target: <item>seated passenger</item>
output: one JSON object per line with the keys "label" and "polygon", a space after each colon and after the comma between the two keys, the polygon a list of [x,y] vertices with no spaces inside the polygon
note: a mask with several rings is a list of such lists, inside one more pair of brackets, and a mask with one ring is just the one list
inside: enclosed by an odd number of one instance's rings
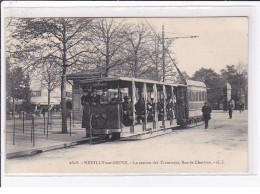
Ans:
{"label": "seated passenger", "polygon": [[95,90],[94,88],[93,95],[91,101],[91,105],[95,105],[100,104],[101,96],[97,94],[96,88]]}
{"label": "seated passenger", "polygon": [[101,101],[100,104],[104,104],[104,105],[109,103],[108,94],[108,92],[106,88],[103,90],[103,93],[101,97]]}
{"label": "seated passenger", "polygon": [[118,94],[116,93],[114,93],[114,97],[110,100],[110,104],[114,105],[119,104],[120,101],[119,100]]}
{"label": "seated passenger", "polygon": [[84,91],[84,92],[81,98],[81,105],[83,106],[88,105],[91,101],[91,97],[92,99],[91,94],[91,93],[87,91]]}
{"label": "seated passenger", "polygon": [[172,120],[173,118],[173,114],[174,106],[172,98],[168,98],[167,101],[166,108],[167,116],[167,120]]}
{"label": "seated passenger", "polygon": [[131,98],[126,96],[124,97],[124,101],[122,105],[123,111],[123,124],[126,126],[131,126],[133,123],[133,107],[131,102]]}
{"label": "seated passenger", "polygon": [[137,121],[139,125],[141,122],[144,122],[145,110],[145,102],[143,97],[141,97],[135,105],[135,109],[137,114]]}
{"label": "seated passenger", "polygon": [[161,121],[164,119],[164,104],[163,100],[161,100],[157,103],[158,115],[158,120]]}
{"label": "seated passenger", "polygon": [[148,122],[152,122],[154,119],[155,109],[155,105],[154,100],[152,97],[151,100],[147,102],[147,115],[148,113],[147,120]]}

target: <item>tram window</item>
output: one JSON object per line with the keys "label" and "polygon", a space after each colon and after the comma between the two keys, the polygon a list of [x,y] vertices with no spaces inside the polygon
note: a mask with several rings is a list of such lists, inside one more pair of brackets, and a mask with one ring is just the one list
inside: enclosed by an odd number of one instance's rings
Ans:
{"label": "tram window", "polygon": [[200,90],[199,93],[199,101],[202,101],[202,94]]}
{"label": "tram window", "polygon": [[196,101],[198,101],[198,91],[196,91]]}

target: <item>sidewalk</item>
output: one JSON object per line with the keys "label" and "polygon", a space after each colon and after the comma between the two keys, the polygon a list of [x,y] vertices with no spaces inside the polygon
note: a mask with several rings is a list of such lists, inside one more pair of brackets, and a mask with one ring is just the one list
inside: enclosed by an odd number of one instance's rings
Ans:
{"label": "sidewalk", "polygon": [[47,122],[45,128],[45,135],[44,132],[44,122],[43,118],[36,118],[34,124],[34,145],[31,137],[31,120],[25,120],[24,134],[23,131],[23,119],[16,119],[15,123],[15,136],[14,133],[14,124],[13,120],[6,120],[6,131],[5,129],[6,136],[6,158],[12,158],[28,156],[47,151],[68,147],[75,145],[86,143],[90,140],[84,136],[86,135],[85,129],[81,128],[81,121],[75,121],[73,125],[71,122],[71,137],[70,134],[70,120],[68,119],[67,125],[68,133],[64,134],[61,133],[61,119],[53,119],[52,124],[48,128],[48,138],[47,135]]}

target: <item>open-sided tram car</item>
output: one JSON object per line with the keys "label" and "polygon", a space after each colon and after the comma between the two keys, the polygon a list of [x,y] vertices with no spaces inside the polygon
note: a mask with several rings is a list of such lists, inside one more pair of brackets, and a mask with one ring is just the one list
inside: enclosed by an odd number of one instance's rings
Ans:
{"label": "open-sided tram car", "polygon": [[[102,104],[88,105],[84,107],[84,112],[83,116],[82,127],[85,128],[88,134],[91,128],[93,135],[111,135],[117,138],[120,138],[120,134],[126,132],[135,133],[139,131],[144,131],[163,130],[166,128],[172,128],[178,125],[185,125],[197,122],[202,121],[201,108],[207,97],[206,92],[206,87],[204,83],[187,80],[187,85],[183,84],[171,84],[163,82],[132,78],[122,77],[103,77],[92,79],[81,77],[80,79],[75,77],[70,76],[68,79],[73,80],[74,84],[79,85],[83,91],[101,91],[105,89],[109,91],[110,94],[117,93],[119,97],[119,103],[115,104]],[[133,124],[130,126],[123,125],[122,104],[125,95],[131,98]],[[135,109],[135,105],[142,96],[145,102],[145,110],[143,115],[137,115]],[[154,100],[154,108],[152,121],[148,119],[147,103],[153,98]],[[168,110],[168,102],[170,98],[173,104],[173,109]],[[137,116],[142,116],[144,122],[140,123],[137,123]],[[168,115],[171,110],[171,116]],[[160,102],[160,108],[158,107]]]}

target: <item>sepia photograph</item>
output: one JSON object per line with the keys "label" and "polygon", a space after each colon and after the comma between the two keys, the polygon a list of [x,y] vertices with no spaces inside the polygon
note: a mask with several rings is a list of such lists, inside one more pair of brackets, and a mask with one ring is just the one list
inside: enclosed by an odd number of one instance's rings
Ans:
{"label": "sepia photograph", "polygon": [[5,127],[2,131],[5,147],[5,175],[37,175],[61,174],[88,175],[159,174],[165,175],[192,174],[247,174],[249,170],[248,131],[248,56],[249,28],[248,17],[235,17],[29,17],[9,17],[4,19],[5,47],[5,94],[6,104]]}

